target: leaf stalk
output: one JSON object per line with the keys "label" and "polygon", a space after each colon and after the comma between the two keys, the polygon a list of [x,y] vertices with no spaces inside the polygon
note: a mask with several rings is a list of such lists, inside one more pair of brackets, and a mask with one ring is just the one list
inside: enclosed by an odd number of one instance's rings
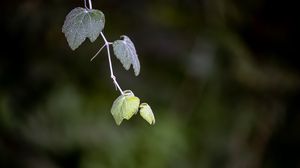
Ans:
{"label": "leaf stalk", "polygon": [[[106,47],[107,51],[108,58],[110,70],[111,77],[113,81],[113,82],[116,87],[120,92],[123,96],[124,93],[117,81],[113,71],[112,63],[111,58],[110,49],[109,45],[112,43],[110,41],[109,43],[103,33],[102,31],[101,33],[100,33],[105,43],[104,46]],[[102,50],[101,48],[100,51]]]}
{"label": "leaf stalk", "polygon": [[[108,42],[106,38],[103,33],[102,31],[101,33],[100,33],[105,43],[91,59],[90,61],[91,61],[101,52],[104,47],[106,47],[107,51],[108,58],[110,70],[111,79],[112,79],[114,84],[116,88],[117,89],[118,89],[123,96],[124,93],[117,81],[113,71],[112,63],[111,58],[110,49],[109,45],[113,44],[111,43],[113,42]],[[92,1],[90,0],[88,0],[89,4],[89,9],[92,9]],[[86,6],[86,0],[84,1],[85,3],[85,8]]]}

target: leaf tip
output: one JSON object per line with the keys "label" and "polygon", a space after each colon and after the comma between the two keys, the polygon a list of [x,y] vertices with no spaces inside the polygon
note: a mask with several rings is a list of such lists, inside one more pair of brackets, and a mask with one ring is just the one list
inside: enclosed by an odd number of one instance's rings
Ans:
{"label": "leaf tip", "polygon": [[135,72],[135,76],[138,76],[140,74],[140,70],[136,71],[135,69],[134,74]]}

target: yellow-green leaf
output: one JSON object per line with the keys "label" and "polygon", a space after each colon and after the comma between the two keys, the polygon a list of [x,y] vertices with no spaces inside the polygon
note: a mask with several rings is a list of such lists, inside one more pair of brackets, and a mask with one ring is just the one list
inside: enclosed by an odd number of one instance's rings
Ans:
{"label": "yellow-green leaf", "polygon": [[117,125],[119,125],[122,123],[123,119],[127,119],[128,120],[135,114],[136,114],[139,108],[140,102],[139,98],[135,96],[134,95],[131,90],[128,90],[124,91],[124,94],[120,95],[114,102],[111,109],[111,112],[114,118]]}
{"label": "yellow-green leaf", "polygon": [[115,121],[117,125],[120,125],[123,119],[122,108],[123,103],[125,99],[125,97],[126,96],[122,95],[118,97],[114,102],[111,109],[111,114],[112,114]]}
{"label": "yellow-green leaf", "polygon": [[142,117],[143,118],[151,125],[155,124],[155,118],[151,108],[147,103],[142,103],[140,106],[140,114]]}
{"label": "yellow-green leaf", "polygon": [[125,96],[125,100],[122,107],[123,115],[124,119],[125,119],[129,120],[132,116],[138,112],[138,110],[140,103],[140,99],[138,97],[132,96]]}

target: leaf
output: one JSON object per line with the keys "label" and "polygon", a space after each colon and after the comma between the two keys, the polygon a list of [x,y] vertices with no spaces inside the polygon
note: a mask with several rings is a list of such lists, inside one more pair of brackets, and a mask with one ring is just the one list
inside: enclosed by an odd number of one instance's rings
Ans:
{"label": "leaf", "polygon": [[111,114],[112,114],[117,125],[120,125],[123,119],[122,106],[125,99],[125,97],[126,96],[122,95],[118,97],[114,102],[111,109]]}
{"label": "leaf", "polygon": [[155,124],[155,118],[151,108],[147,103],[142,103],[140,106],[140,114],[142,117],[143,118],[151,125]]}
{"label": "leaf", "polygon": [[111,109],[111,112],[114,118],[117,125],[120,125],[123,120],[124,119],[125,119],[129,120],[133,115],[137,113],[139,107],[140,101],[138,97],[134,96],[134,95],[131,90],[126,90],[123,95],[120,95],[114,102]]}
{"label": "leaf", "polygon": [[99,10],[82,8],[78,7],[74,9],[66,16],[62,30],[63,34],[64,33],[69,45],[70,46],[72,50],[74,50],[80,46],[85,40],[87,38],[89,38],[91,42],[94,42],[98,37],[100,33],[103,29],[105,24],[105,17],[103,13]]}
{"label": "leaf", "polygon": [[138,110],[140,103],[140,99],[138,97],[132,96],[124,96],[126,97],[122,107],[123,115],[124,119],[125,119],[129,120],[132,116],[138,112]]}
{"label": "leaf", "polygon": [[140,64],[136,50],[134,45],[132,41],[127,36],[123,35],[122,37],[121,35],[121,40],[116,40],[113,44],[113,48],[115,56],[118,58],[123,65],[123,67],[128,71],[132,63],[134,71],[134,72],[136,76],[138,76],[140,72]]}

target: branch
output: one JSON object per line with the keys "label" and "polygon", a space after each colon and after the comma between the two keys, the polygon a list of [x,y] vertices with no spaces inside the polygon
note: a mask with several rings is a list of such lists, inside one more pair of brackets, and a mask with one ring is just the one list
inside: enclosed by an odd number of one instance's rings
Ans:
{"label": "branch", "polygon": [[109,64],[111,77],[113,81],[113,82],[118,90],[119,90],[121,94],[124,94],[123,91],[119,85],[117,81],[115,76],[114,76],[112,64],[111,59],[110,50],[109,46],[111,43],[107,41],[107,40],[102,32],[100,33],[105,43],[104,46],[106,46],[108,57]]}
{"label": "branch", "polygon": [[90,61],[94,61],[92,60],[101,52],[104,47],[106,47],[106,42],[98,51],[90,60]]}
{"label": "branch", "polygon": [[89,9],[92,9],[92,2],[93,1],[89,0]]}
{"label": "branch", "polygon": [[[109,45],[113,43],[110,42],[109,43],[102,32],[100,33],[105,43],[93,57],[92,57],[90,61],[92,61],[101,51],[105,46],[107,50],[107,52],[108,58],[110,70],[111,77],[116,88],[117,89],[119,90],[122,95],[124,94],[123,91],[119,85],[117,81],[115,76],[114,76],[112,64],[111,60],[110,49]],[[90,0],[88,0],[89,4],[89,9],[92,9],[92,1]],[[84,1],[85,3],[85,7],[86,5],[86,0]]]}

